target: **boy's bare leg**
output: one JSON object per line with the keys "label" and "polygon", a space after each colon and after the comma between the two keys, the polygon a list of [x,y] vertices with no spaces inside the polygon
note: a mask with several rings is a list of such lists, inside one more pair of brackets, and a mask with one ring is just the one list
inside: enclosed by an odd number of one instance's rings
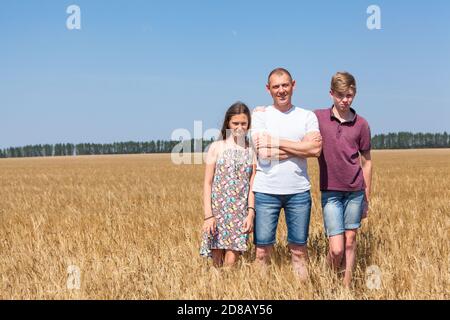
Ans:
{"label": "boy's bare leg", "polygon": [[343,282],[346,287],[350,287],[352,279],[352,276],[356,258],[356,238],[357,230],[346,230],[345,233],[345,274]]}
{"label": "boy's bare leg", "polygon": [[345,243],[344,234],[340,234],[333,236],[329,237],[329,250],[327,258],[328,263],[331,267],[332,269],[336,271],[340,271],[341,266],[344,255],[345,247],[344,249]]}

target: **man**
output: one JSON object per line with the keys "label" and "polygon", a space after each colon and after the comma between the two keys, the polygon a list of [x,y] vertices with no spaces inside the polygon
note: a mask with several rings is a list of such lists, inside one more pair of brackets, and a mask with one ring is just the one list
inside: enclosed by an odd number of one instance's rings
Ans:
{"label": "man", "polygon": [[334,104],[330,108],[314,111],[319,121],[320,130],[323,140],[323,149],[319,158],[320,174],[320,187],[322,194],[322,203],[324,224],[329,243],[328,263],[336,270],[345,270],[343,284],[349,288],[356,256],[356,238],[357,230],[361,224],[361,219],[367,215],[371,184],[372,168],[370,151],[371,147],[371,138],[369,125],[365,119],[356,113],[351,106],[356,94],[356,82],[354,77],[346,72],[338,72],[332,77],[330,94]]}
{"label": "man", "polygon": [[258,161],[257,170],[253,185],[253,191],[255,195],[255,207],[256,211],[254,233],[254,240],[256,247],[256,262],[266,266],[269,261],[271,252],[276,241],[276,233],[280,210],[284,208],[288,232],[288,244],[292,257],[293,269],[300,279],[305,281],[308,277],[307,262],[307,250],[306,246],[308,237],[311,207],[310,184],[307,172],[306,157],[319,157],[321,150],[321,140],[317,118],[313,112],[293,106],[291,100],[295,86],[295,82],[288,71],[282,68],[277,68],[270,73],[268,79],[267,90],[273,98],[273,105],[264,108],[264,112],[255,110],[252,117],[252,139],[258,155]]}

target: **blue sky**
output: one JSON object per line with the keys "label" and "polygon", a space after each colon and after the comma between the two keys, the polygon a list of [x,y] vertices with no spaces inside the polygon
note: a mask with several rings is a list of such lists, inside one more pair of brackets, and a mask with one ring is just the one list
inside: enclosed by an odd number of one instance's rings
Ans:
{"label": "blue sky", "polygon": [[[0,5],[0,119],[0,147],[19,146],[28,144],[68,142],[105,142],[135,140],[168,139],[176,128],[185,128],[193,133],[194,120],[203,120],[203,129],[219,128],[226,108],[238,99],[252,107],[272,103],[265,89],[266,76],[274,68],[280,66],[288,68],[298,82],[293,103],[308,110],[330,106],[328,93],[330,78],[337,70],[346,70],[357,76],[358,94],[354,106],[371,124],[372,133],[411,131],[441,132],[450,128],[450,2],[444,0],[426,1],[301,1],[201,0],[179,1],[21,0],[3,0]],[[369,30],[366,26],[367,6],[377,4],[381,10],[381,30]],[[77,4],[81,10],[81,30],[66,29],[67,6]]]}

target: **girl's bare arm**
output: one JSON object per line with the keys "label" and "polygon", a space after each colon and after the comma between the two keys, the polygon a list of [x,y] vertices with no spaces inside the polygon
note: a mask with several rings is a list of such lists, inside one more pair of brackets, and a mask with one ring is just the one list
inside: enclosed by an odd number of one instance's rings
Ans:
{"label": "girl's bare arm", "polygon": [[205,218],[212,216],[211,197],[211,193],[213,180],[215,172],[215,168],[217,155],[217,143],[213,143],[210,147],[207,154],[206,159],[204,182],[203,194],[204,210]]}

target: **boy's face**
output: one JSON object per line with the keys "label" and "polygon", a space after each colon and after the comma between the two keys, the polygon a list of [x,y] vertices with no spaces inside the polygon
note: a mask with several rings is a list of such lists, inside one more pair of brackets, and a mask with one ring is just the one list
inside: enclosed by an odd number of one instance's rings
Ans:
{"label": "boy's face", "polygon": [[349,111],[350,108],[355,97],[355,93],[351,88],[347,91],[342,93],[331,90],[330,94],[333,100],[334,106],[341,112],[345,112]]}
{"label": "boy's face", "polygon": [[294,88],[295,88],[295,81],[290,78],[288,74],[283,73],[281,74],[273,74],[270,78],[270,82],[266,85],[267,89],[273,98],[274,104],[281,107],[287,107],[291,105],[291,100]]}

